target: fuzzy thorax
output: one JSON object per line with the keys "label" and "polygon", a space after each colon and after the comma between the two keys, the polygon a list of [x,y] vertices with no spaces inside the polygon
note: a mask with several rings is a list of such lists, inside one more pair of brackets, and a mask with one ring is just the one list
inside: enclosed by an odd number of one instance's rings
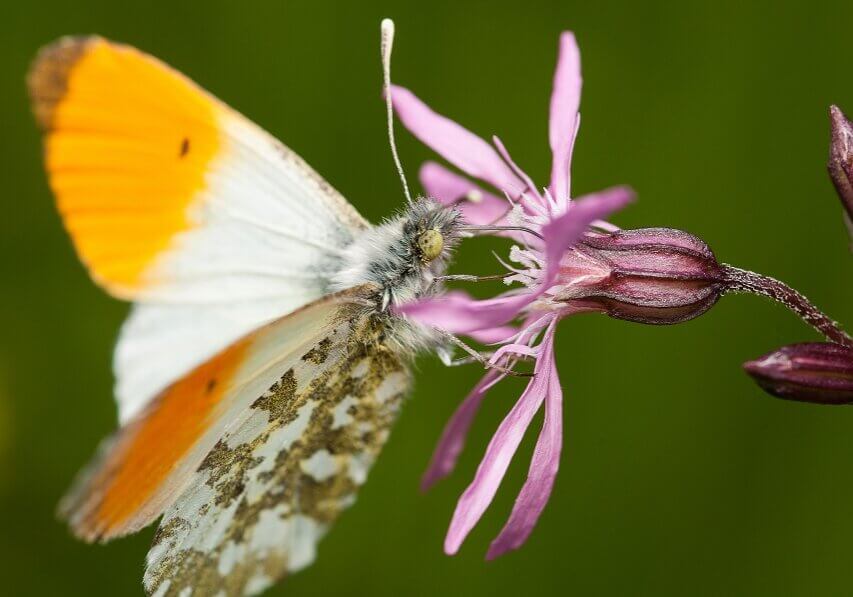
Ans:
{"label": "fuzzy thorax", "polygon": [[[451,255],[460,238],[459,227],[462,223],[461,213],[456,208],[443,206],[431,199],[420,198],[404,210],[379,224],[366,230],[343,249],[343,259],[338,270],[332,275],[331,290],[337,291],[365,284],[377,285],[376,308],[379,312],[390,314],[395,306],[439,292],[443,286],[435,280],[445,272]],[[426,330],[417,330],[410,324],[405,325],[412,330],[404,334],[400,329],[401,343],[416,348],[429,341]],[[403,323],[403,319],[392,315],[393,319]]]}

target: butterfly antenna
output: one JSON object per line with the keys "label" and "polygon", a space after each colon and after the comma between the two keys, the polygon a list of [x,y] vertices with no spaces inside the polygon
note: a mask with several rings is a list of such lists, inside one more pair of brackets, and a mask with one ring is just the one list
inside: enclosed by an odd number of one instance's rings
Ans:
{"label": "butterfly antenna", "polygon": [[385,18],[381,23],[381,49],[383,76],[383,90],[386,103],[388,136],[393,159],[403,188],[404,194],[409,205],[413,204],[407,181],[397,149],[395,140],[393,106],[391,91],[390,63],[395,29],[393,20]]}

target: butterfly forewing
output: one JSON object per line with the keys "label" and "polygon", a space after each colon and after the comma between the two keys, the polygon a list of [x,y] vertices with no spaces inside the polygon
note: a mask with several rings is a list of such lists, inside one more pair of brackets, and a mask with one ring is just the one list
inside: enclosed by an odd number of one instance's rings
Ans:
{"label": "butterfly forewing", "polygon": [[255,594],[285,574],[312,563],[317,543],[342,510],[354,502],[357,491],[387,437],[409,384],[409,372],[403,360],[386,344],[384,324],[376,315],[352,313],[315,344],[240,416],[199,465],[188,488],[166,512],[149,553],[145,581],[146,590],[155,595],[178,595],[190,588],[193,596]]}
{"label": "butterfly forewing", "polygon": [[137,302],[116,349],[115,368],[121,421],[127,421],[159,391],[254,328],[322,297],[340,252],[367,223],[343,197],[288,148],[173,69],[134,48],[95,37],[64,38],[40,52],[27,78],[34,111],[44,132],[46,169],[59,211],[77,251],[93,278],[112,294]]}

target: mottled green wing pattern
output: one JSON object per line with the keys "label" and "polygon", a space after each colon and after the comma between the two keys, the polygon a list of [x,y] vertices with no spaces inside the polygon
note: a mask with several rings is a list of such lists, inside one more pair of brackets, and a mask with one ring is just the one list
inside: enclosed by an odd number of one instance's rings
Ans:
{"label": "mottled green wing pattern", "polygon": [[289,572],[297,571],[313,562],[317,543],[342,511],[355,501],[356,493],[384,443],[411,381],[404,358],[389,348],[384,339],[384,325],[370,314],[347,317],[298,361],[231,426],[197,470],[189,489],[165,513],[148,556],[144,583],[148,594],[181,596],[248,595],[258,593]]}

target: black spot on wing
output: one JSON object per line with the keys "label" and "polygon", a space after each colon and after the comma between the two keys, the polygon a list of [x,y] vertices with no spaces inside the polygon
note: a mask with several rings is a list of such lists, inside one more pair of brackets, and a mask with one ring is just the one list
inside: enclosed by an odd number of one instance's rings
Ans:
{"label": "black spot on wing", "polygon": [[325,362],[329,355],[329,353],[332,347],[332,343],[331,339],[327,337],[322,340],[302,357],[302,361],[310,362],[314,364],[319,365]]}

